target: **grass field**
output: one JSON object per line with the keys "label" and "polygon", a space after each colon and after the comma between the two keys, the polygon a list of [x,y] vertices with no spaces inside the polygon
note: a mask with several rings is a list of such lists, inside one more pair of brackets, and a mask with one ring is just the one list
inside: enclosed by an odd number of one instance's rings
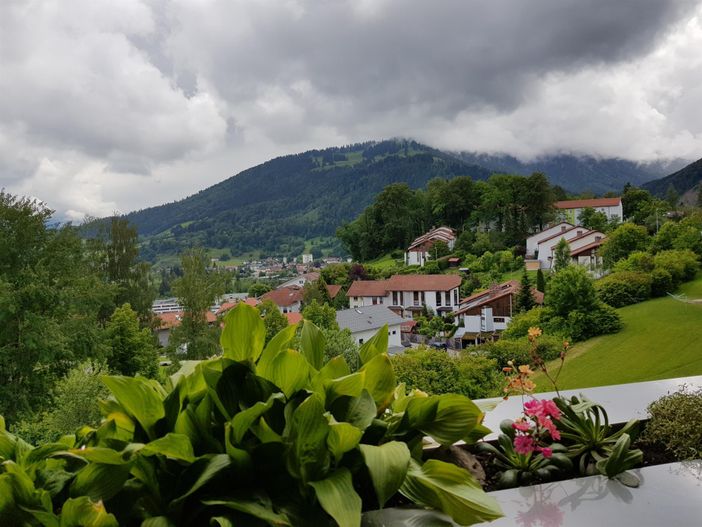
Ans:
{"label": "grass field", "polygon": [[[576,345],[570,350],[558,382],[559,388],[571,389],[697,375],[702,374],[702,304],[688,304],[669,297],[663,297],[618,309],[625,327],[619,333],[594,338]],[[702,299],[702,273],[696,280],[683,285],[679,292],[684,294],[690,299]],[[553,388],[543,377],[537,375],[534,379],[541,391],[548,391]]]}
{"label": "grass field", "polygon": [[389,267],[392,267],[396,265],[396,261],[392,258],[390,254],[385,255],[380,257],[373,260],[367,261],[364,265],[372,266],[378,269],[385,269]]}

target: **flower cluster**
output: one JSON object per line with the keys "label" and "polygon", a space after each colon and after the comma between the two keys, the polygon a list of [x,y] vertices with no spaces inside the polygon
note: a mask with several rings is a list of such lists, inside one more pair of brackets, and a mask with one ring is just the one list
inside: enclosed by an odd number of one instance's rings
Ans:
{"label": "flower cluster", "polygon": [[527,455],[533,452],[541,453],[544,457],[550,458],[552,454],[552,449],[545,445],[549,442],[560,439],[560,434],[555,425],[554,420],[560,420],[561,412],[552,400],[541,400],[533,399],[524,403],[524,417],[516,420],[512,425],[515,431],[514,443],[515,451],[520,454]]}

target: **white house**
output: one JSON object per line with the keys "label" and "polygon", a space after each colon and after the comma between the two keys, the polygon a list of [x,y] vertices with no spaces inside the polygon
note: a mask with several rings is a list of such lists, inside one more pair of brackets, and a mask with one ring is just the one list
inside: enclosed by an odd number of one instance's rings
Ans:
{"label": "white house", "polygon": [[338,311],[336,314],[336,319],[340,329],[349,329],[356,344],[360,346],[374,336],[378,330],[387,324],[388,326],[388,349],[389,353],[398,353],[403,349],[401,343],[401,325],[405,320],[386,307],[381,305],[371,305]]}
{"label": "white house", "polygon": [[[500,284],[496,284],[487,290],[476,293],[462,300],[459,307],[454,313],[456,323],[459,327],[453,338],[462,341],[462,345],[456,347],[462,347],[467,344],[477,344],[487,339],[493,338],[498,333],[506,329],[513,315],[516,302],[516,297],[521,287],[520,283],[516,279]],[[543,304],[543,293],[532,288],[532,296],[537,304]]]}
{"label": "white house", "polygon": [[537,243],[536,258],[539,262],[541,269],[550,269],[556,245],[563,239],[567,241],[577,238],[590,231],[582,226],[576,226],[574,227],[566,228],[566,230],[557,233]]}
{"label": "white house", "polygon": [[526,258],[535,258],[537,249],[538,243],[551,237],[574,227],[574,225],[564,221],[548,227],[542,231],[531,236],[526,241]]}
{"label": "white house", "polygon": [[281,313],[296,313],[300,312],[303,298],[302,288],[295,286],[289,287],[282,287],[266,293],[260,297],[260,301],[270,300],[277,305]]}
{"label": "white house", "polygon": [[356,281],[352,283],[347,293],[352,308],[373,305],[383,305],[387,306],[400,315],[412,316],[420,312],[425,307],[439,314],[443,314],[454,310],[459,304],[459,289],[462,278],[458,275],[395,275],[387,280],[379,281]]}
{"label": "white house", "polygon": [[566,240],[574,263],[581,264],[593,269],[601,265],[601,260],[596,252],[606,238],[605,234],[601,232],[587,229],[581,226],[567,227],[568,223],[558,227],[563,230],[557,230],[555,234],[536,242],[536,248],[533,255],[537,260],[541,269],[552,269],[553,261],[556,247],[561,240]]}
{"label": "white house", "polygon": [[314,260],[313,255],[311,254],[302,254],[302,263],[305,264],[312,264]]}
{"label": "white house", "polygon": [[301,274],[294,277],[279,285],[278,288],[297,287],[302,288],[308,282],[314,282],[320,279],[320,272],[309,272],[307,273]]}
{"label": "white house", "polygon": [[445,226],[435,228],[419,237],[414,240],[405,253],[405,265],[417,265],[424,266],[425,262],[435,257],[433,256],[431,250],[435,243],[439,241],[446,243],[450,250],[454,248],[456,238],[456,234],[454,230]]}
{"label": "white house", "polygon": [[583,209],[587,208],[591,208],[596,211],[605,213],[609,221],[615,218],[623,220],[623,208],[620,196],[614,198],[604,198],[575,200],[557,201],[554,205],[564,219],[569,222],[574,224],[580,221],[579,216]]}

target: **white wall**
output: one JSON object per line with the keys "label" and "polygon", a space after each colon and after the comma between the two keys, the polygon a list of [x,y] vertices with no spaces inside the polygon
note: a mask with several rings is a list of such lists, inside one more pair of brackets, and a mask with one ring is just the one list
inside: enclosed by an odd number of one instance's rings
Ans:
{"label": "white wall", "polygon": [[579,227],[568,231],[550,240],[538,243],[538,260],[542,269],[550,269],[552,261],[548,258],[553,256],[553,250],[562,238],[568,241],[581,235],[587,231],[587,229],[583,227]]}
{"label": "white wall", "polygon": [[548,238],[571,227],[570,223],[562,222],[544,230],[528,238],[526,244],[526,256],[534,256],[538,246],[538,242],[539,242]]}
{"label": "white wall", "polygon": [[[397,346],[401,346],[401,325],[399,324],[388,326],[388,347]],[[352,337],[358,346],[366,342],[376,334],[379,328],[356,332],[352,333]]]}

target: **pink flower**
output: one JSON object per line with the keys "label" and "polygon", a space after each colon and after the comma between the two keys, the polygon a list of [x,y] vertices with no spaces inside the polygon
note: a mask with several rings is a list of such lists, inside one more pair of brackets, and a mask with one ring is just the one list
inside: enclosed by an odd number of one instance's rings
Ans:
{"label": "pink flower", "polygon": [[542,406],[543,410],[546,415],[550,415],[553,419],[560,420],[561,412],[555,403],[551,400],[542,400]]}
{"label": "pink flower", "polygon": [[529,422],[522,418],[519,418],[521,419],[517,419],[512,425],[512,428],[524,432],[529,432],[531,428]]}
{"label": "pink flower", "polygon": [[539,450],[541,453],[545,458],[551,458],[553,453],[551,448],[545,447],[541,447]]}
{"label": "pink flower", "polygon": [[535,448],[533,440],[531,436],[527,435],[517,435],[514,440],[514,444],[515,450],[518,454],[527,455],[533,452]]}
{"label": "pink flower", "polygon": [[525,414],[531,417],[537,417],[543,415],[543,411],[542,401],[534,399],[526,402],[523,406],[524,406],[524,410]]}
{"label": "pink flower", "polygon": [[546,417],[539,416],[538,421],[539,425],[548,431],[550,436],[554,440],[559,440],[561,436],[555,425],[552,420]]}

